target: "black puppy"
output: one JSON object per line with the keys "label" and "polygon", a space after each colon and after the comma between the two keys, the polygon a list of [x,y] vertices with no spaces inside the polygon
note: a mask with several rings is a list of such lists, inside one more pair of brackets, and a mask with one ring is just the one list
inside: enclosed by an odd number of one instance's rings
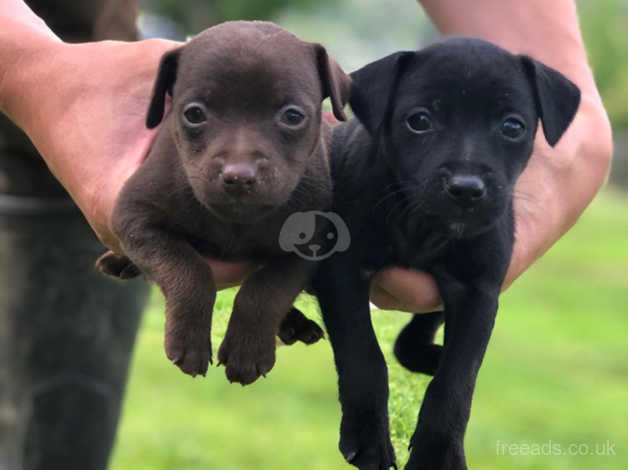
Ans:
{"label": "black puppy", "polygon": [[343,415],[341,427],[340,449],[348,461],[363,470],[385,469],[396,464],[389,436],[387,409],[388,386],[386,365],[372,328],[369,313],[369,284],[372,273],[389,264],[424,270],[435,276],[444,304],[445,342],[443,349],[431,343],[444,314],[417,315],[403,330],[394,349],[401,363],[410,369],[435,375],[424,397],[406,469],[465,470],[463,439],[469,416],[475,380],[487,346],[497,310],[499,292],[511,259],[514,239],[513,187],[530,158],[539,118],[549,145],[555,145],[574,117],[580,101],[579,89],[561,74],[527,56],[517,56],[485,41],[454,37],[417,52],[399,52],[372,63],[352,74],[354,88],[350,102],[358,119],[336,127],[332,144],[333,173],[335,184],[335,212],[347,223],[353,241],[348,251],[333,255],[321,265],[315,286],[335,356]]}

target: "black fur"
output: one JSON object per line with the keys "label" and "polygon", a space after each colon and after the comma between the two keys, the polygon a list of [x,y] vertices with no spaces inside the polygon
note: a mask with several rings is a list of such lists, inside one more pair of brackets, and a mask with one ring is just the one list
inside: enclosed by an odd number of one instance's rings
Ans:
{"label": "black fur", "polygon": [[[352,74],[355,90],[350,101],[358,119],[336,127],[332,148],[333,174],[335,182],[335,211],[345,220],[352,237],[350,250],[332,255],[323,263],[314,283],[335,356],[343,415],[339,447],[348,461],[362,470],[385,469],[396,464],[389,436],[387,409],[388,390],[386,365],[371,326],[368,297],[371,274],[387,264],[428,271],[435,277],[444,303],[444,313],[414,318],[401,333],[394,349],[401,363],[412,370],[435,374],[424,396],[406,470],[466,470],[463,443],[475,381],[493,327],[500,289],[511,259],[514,240],[513,187],[532,153],[537,121],[541,118],[548,143],[555,144],[572,121],[579,104],[579,89],[562,75],[528,57],[513,55],[494,45],[477,39],[451,38],[417,52],[399,52],[368,65]],[[432,345],[434,334],[444,317],[446,328],[444,347]]]}

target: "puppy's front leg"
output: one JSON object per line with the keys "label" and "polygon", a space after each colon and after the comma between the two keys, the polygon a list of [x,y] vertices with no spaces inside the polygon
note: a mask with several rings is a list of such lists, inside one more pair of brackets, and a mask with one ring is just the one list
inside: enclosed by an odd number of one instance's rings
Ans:
{"label": "puppy's front leg", "polygon": [[146,275],[160,286],[166,299],[166,315],[165,348],[167,357],[185,373],[194,376],[198,374],[205,375],[211,358],[211,349],[210,334],[212,313],[216,295],[216,288],[211,268],[186,241],[165,230],[155,227],[148,223],[134,221],[132,229],[118,231],[124,252]]}
{"label": "puppy's front leg", "polygon": [[274,366],[276,345],[275,337],[278,333],[281,322],[290,310],[295,299],[306,286],[315,263],[302,259],[295,255],[287,255],[272,260],[260,270],[254,273],[246,279],[236,297],[232,314],[230,318],[226,334],[218,353],[219,362],[225,365],[228,380],[246,385],[252,383],[261,375],[266,375]]}
{"label": "puppy's front leg", "polygon": [[353,255],[336,254],[324,261],[316,277],[315,288],[333,351],[338,375],[339,395],[342,411],[339,448],[346,460],[361,470],[384,470],[396,465],[394,450],[390,440],[388,410],[388,380],[386,363],[376,338],[371,321],[369,303],[369,280],[360,276],[359,262]]}
{"label": "puppy's front leg", "polygon": [[419,415],[417,427],[411,441],[412,452],[405,470],[466,470],[463,440],[470,413],[471,402],[476,379],[492,330],[497,309],[499,287],[493,283],[479,283],[469,286],[462,284],[455,280],[449,279],[445,281],[439,280],[439,287],[445,304],[446,336],[442,359],[434,377],[427,389]]}

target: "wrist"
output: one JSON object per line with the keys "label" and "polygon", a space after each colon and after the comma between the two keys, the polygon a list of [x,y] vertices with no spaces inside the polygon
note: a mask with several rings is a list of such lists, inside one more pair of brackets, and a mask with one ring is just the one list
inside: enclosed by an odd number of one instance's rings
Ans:
{"label": "wrist", "polygon": [[50,65],[57,53],[58,49],[65,45],[47,27],[44,22],[29,11],[30,14],[18,14],[13,18],[8,18],[4,11],[0,8],[0,110],[19,126],[24,127],[24,117],[31,114],[32,104],[38,102],[41,94],[46,92],[45,84],[49,82],[50,70]]}

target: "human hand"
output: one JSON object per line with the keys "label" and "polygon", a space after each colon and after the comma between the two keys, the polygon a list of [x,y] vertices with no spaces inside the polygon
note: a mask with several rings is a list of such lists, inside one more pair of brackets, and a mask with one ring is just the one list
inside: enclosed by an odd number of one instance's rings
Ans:
{"label": "human hand", "polygon": [[[145,118],[159,61],[163,53],[177,46],[176,42],[161,40],[148,40],[131,43],[108,41],[79,44],[68,44],[53,40],[28,58],[23,71],[8,71],[4,80],[17,81],[22,86],[14,87],[8,103],[11,118],[25,130],[57,179],[61,182],[83,213],[103,244],[120,253],[119,242],[111,230],[109,222],[117,196],[128,177],[134,173],[147,154],[157,130],[148,130],[145,125]],[[231,263],[209,260],[219,287],[238,284],[250,269],[249,263]]]}

